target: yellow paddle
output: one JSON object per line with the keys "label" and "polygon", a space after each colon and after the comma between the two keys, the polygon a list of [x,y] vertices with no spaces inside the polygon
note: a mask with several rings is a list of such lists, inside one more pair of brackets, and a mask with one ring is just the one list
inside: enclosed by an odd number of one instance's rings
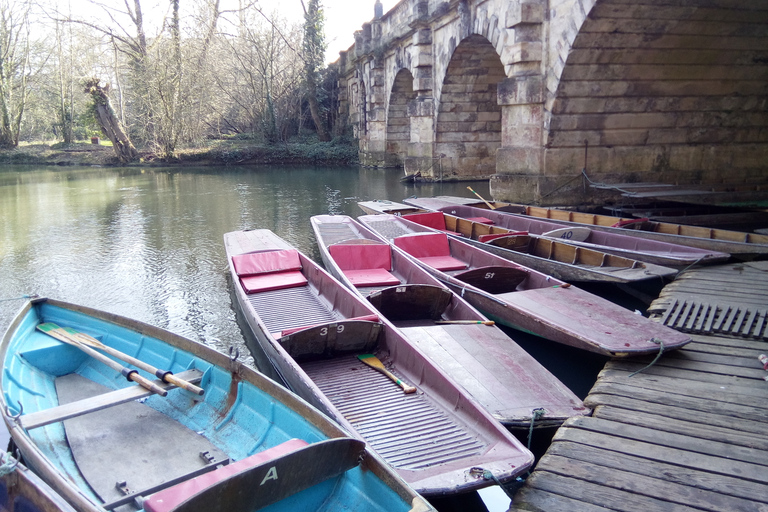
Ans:
{"label": "yellow paddle", "polygon": [[434,322],[437,324],[478,324],[491,326],[495,325],[495,321],[486,320],[488,321],[474,320],[445,320],[443,321],[439,320]]}
{"label": "yellow paddle", "polygon": [[379,371],[391,379],[401,387],[406,394],[414,393],[418,389],[405,383],[386,369],[381,361],[373,354],[364,354],[357,357],[365,364]]}
{"label": "yellow paddle", "polygon": [[483,198],[480,194],[475,191],[469,186],[467,186],[468,191],[469,190],[480,198],[491,210],[495,210],[496,208]]}

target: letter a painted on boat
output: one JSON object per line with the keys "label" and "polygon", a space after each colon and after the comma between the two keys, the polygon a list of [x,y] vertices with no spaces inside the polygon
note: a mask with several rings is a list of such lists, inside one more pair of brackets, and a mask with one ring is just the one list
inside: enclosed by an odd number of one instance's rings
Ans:
{"label": "letter a painted on boat", "polygon": [[276,467],[274,466],[269,469],[269,470],[263,479],[260,485],[264,485],[268,480],[276,480],[278,479]]}

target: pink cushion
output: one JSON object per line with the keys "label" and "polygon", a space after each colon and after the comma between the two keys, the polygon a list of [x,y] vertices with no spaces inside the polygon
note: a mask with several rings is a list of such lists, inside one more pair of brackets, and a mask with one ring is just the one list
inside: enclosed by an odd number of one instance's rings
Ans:
{"label": "pink cushion", "polygon": [[385,269],[379,268],[370,268],[372,269],[349,270],[344,270],[344,274],[352,283],[355,287],[376,286],[392,286],[400,284],[400,280]]}
{"label": "pink cushion", "polygon": [[255,253],[250,253],[233,256],[232,259],[235,270],[238,276],[247,276],[286,271],[300,270],[302,267],[299,256],[298,251],[294,249],[285,250],[267,251]]}
{"label": "pink cushion", "polygon": [[502,233],[481,235],[478,237],[478,241],[483,242],[488,242],[495,239],[504,237],[508,236],[519,235],[528,235],[528,231],[516,231],[514,232]]}
{"label": "pink cushion", "polygon": [[437,256],[450,256],[450,250],[447,235],[443,233],[421,233],[413,235],[406,235],[398,237],[394,239],[394,244],[409,254],[417,258]]}
{"label": "pink cushion", "polygon": [[446,230],[446,226],[443,212],[427,212],[425,213],[416,213],[404,215],[403,218],[427,227],[440,230]]}
{"label": "pink cushion", "polygon": [[438,270],[445,271],[465,269],[468,266],[463,262],[450,256],[430,256],[418,258],[418,259],[427,265]]}
{"label": "pink cushion", "polygon": [[491,225],[495,223],[492,220],[485,217],[468,217],[467,220],[480,223]]}
{"label": "pink cushion", "polygon": [[335,244],[329,246],[330,255],[343,271],[351,270],[380,269],[387,271],[391,270],[391,250],[389,244]]}
{"label": "pink cushion", "polygon": [[217,483],[272,459],[288,454],[308,445],[308,443],[300,439],[292,439],[274,447],[263,451],[241,460],[204,474],[155,493],[143,502],[145,512],[169,512],[197,494]]}
{"label": "pink cushion", "polygon": [[303,286],[307,284],[307,279],[301,271],[295,271],[279,272],[241,277],[240,282],[247,294]]}

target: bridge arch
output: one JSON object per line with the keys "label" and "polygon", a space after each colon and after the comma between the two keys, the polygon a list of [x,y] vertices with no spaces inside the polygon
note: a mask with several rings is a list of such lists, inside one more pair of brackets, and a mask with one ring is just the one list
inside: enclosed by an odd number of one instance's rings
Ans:
{"label": "bridge arch", "polygon": [[408,113],[408,104],[416,98],[416,94],[413,88],[414,77],[408,68],[401,68],[395,76],[389,97],[387,113],[386,153],[396,157],[399,165],[402,165],[411,139],[411,119]]}
{"label": "bridge arch", "polygon": [[496,165],[496,152],[501,144],[501,109],[497,100],[498,83],[506,77],[504,67],[493,45],[483,35],[473,34],[461,41],[454,50],[441,83],[441,88],[438,94],[435,136],[435,155],[441,178],[463,178],[493,175]]}

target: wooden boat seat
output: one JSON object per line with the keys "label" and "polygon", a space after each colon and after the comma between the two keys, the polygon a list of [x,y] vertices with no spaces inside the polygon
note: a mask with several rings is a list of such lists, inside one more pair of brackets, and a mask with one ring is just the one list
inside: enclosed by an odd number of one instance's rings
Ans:
{"label": "wooden boat seat", "polygon": [[504,237],[510,236],[525,235],[530,234],[526,231],[511,231],[513,232],[490,234],[480,235],[477,240],[483,243],[487,243],[493,240]]}
{"label": "wooden boat seat", "polygon": [[292,439],[274,447],[158,492],[146,499],[143,504],[145,512],[188,512],[204,510],[210,512],[260,509],[341,474],[357,466],[365,446],[365,442],[350,438],[337,438],[311,444],[299,439]]}
{"label": "wooden boat seat", "polygon": [[392,286],[400,284],[400,280],[390,273],[391,267],[391,249],[389,245],[381,243],[373,244],[363,244],[337,243],[328,247],[331,256],[355,287]]}
{"label": "wooden boat seat", "polygon": [[[309,325],[303,326],[282,330],[276,337],[288,336],[289,335],[297,332],[303,330],[320,326],[326,324],[317,324],[315,325]],[[358,321],[379,322],[378,315],[372,314],[358,317],[350,318],[343,320],[347,322]]]}
{"label": "wooden boat seat", "polygon": [[298,252],[294,249],[285,250],[267,251],[237,255],[232,257],[233,264],[236,272],[240,279],[241,285],[248,294],[301,286],[306,285],[308,281],[301,271],[302,267]]}
{"label": "wooden boat seat", "polygon": [[492,294],[506,293],[515,291],[520,284],[528,277],[528,272],[522,269],[512,267],[492,266],[485,266],[451,274],[457,279]]}
{"label": "wooden boat seat", "polygon": [[451,256],[447,235],[443,233],[414,233],[394,238],[395,245],[427,265],[441,271],[447,271],[464,269],[468,266],[463,262]]}

